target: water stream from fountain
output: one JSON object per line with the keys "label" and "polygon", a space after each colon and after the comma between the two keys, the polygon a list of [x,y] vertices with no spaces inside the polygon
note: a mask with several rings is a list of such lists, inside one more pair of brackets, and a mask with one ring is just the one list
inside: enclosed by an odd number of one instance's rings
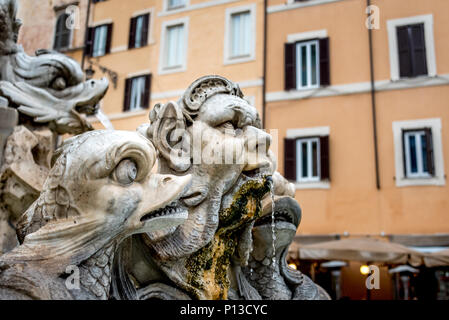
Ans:
{"label": "water stream from fountain", "polygon": [[97,118],[107,130],[114,130],[114,128],[112,124],[107,115],[103,112],[101,108],[100,107],[95,115]]}
{"label": "water stream from fountain", "polygon": [[[273,251],[272,262],[272,266],[273,270],[275,270],[276,262],[276,250],[275,243],[276,239],[275,220],[275,208],[274,189],[274,185],[273,182],[270,186],[270,191],[272,206],[271,217],[271,221],[272,241],[272,247]],[[273,278],[275,274],[275,272],[274,271],[273,274]]]}

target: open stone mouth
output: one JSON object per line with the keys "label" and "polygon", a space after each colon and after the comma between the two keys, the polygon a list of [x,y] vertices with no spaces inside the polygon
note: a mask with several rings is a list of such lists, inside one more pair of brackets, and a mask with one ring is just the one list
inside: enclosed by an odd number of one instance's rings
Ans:
{"label": "open stone mouth", "polygon": [[[275,222],[275,223],[280,222],[285,222],[289,223],[294,224],[294,219],[288,209],[282,209],[280,210],[275,210],[274,218]],[[254,226],[258,226],[266,224],[271,224],[272,222],[272,216],[273,215],[269,214],[262,217],[256,221]]]}
{"label": "open stone mouth", "polygon": [[172,203],[164,207],[157,210],[144,215],[139,221],[144,222],[150,220],[154,218],[160,217],[182,213],[186,211],[186,209],[182,207],[176,202],[177,203]]}
{"label": "open stone mouth", "polygon": [[258,169],[255,169],[247,171],[243,171],[242,174],[245,177],[251,179],[262,178],[264,175],[260,169],[261,168],[256,168]]}
{"label": "open stone mouth", "polygon": [[99,109],[99,107],[98,103],[89,103],[85,104],[80,104],[75,107],[75,108],[78,113],[82,113],[87,115],[90,116],[96,114]]}

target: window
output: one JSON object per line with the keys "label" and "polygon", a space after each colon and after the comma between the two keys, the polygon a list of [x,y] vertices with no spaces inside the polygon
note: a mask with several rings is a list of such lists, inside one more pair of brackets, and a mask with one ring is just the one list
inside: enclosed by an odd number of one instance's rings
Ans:
{"label": "window", "polygon": [[69,48],[71,43],[71,30],[67,27],[67,23],[66,23],[70,17],[68,14],[64,13],[57,18],[55,29],[54,42],[53,49],[58,50]]}
{"label": "window", "polygon": [[165,74],[185,71],[187,66],[188,27],[189,21],[189,17],[178,19],[163,22],[161,32],[161,36],[159,74]]}
{"label": "window", "polygon": [[93,53],[93,57],[95,57],[105,55],[106,51],[106,46],[108,29],[106,25],[95,28],[94,40]]}
{"label": "window", "polygon": [[98,57],[110,53],[111,46],[112,30],[112,24],[105,24],[97,27],[89,28],[87,42],[85,48],[87,54],[93,57]]}
{"label": "window", "polygon": [[399,63],[400,77],[415,77],[421,75],[428,75],[427,66],[426,53],[424,29],[424,23],[403,26],[397,27],[397,36]]}
{"label": "window", "polygon": [[166,49],[167,55],[165,63],[165,67],[169,68],[173,67],[177,67],[181,66],[183,61],[184,45],[184,39],[183,35],[184,31],[184,24],[179,25],[171,26],[167,28],[167,36]]}
{"label": "window", "polygon": [[319,43],[316,39],[315,41],[300,42],[296,44],[296,61],[298,61],[296,68],[296,74],[297,78],[296,81],[298,89],[305,88],[313,88],[319,86],[319,58],[318,54],[319,50]]}
{"label": "window", "polygon": [[403,130],[403,137],[404,159],[405,176],[411,178],[428,177],[434,175],[433,152],[432,132],[430,128],[426,128],[421,130]]}
{"label": "window", "polygon": [[231,33],[232,37],[231,44],[231,57],[236,57],[248,55],[250,54],[250,35],[251,37],[250,28],[250,13],[248,10],[247,12],[237,13],[231,15]]}
{"label": "window", "polygon": [[287,179],[300,183],[303,182],[314,182],[326,180],[329,180],[329,136],[317,136],[315,137],[286,138],[284,142],[284,174]]}
{"label": "window", "polygon": [[124,111],[133,111],[143,109],[147,109],[149,106],[150,95],[151,79],[151,75],[145,75],[127,79],[125,85],[125,92]]}
{"label": "window", "polygon": [[395,175],[394,179],[397,187],[420,186],[430,185],[435,186],[441,186],[445,185],[445,179],[442,140],[442,127],[440,118],[435,118],[431,119],[426,119],[399,121],[393,122],[394,153],[395,165]]}
{"label": "window", "polygon": [[186,3],[185,4],[185,0],[165,0],[168,1],[167,5],[167,9],[174,9],[184,7]]}
{"label": "window", "polygon": [[256,34],[255,25],[256,7],[254,4],[226,9],[225,41],[224,46],[224,64],[230,64],[250,61],[255,59],[255,42]]}
{"label": "window", "polygon": [[330,84],[329,44],[329,38],[323,38],[323,39],[300,41],[292,43],[285,43],[285,90],[298,89],[309,89]]}
{"label": "window", "polygon": [[424,15],[395,19],[387,20],[387,26],[389,45],[390,66],[391,78],[394,81],[406,78],[411,78],[419,76],[437,76],[433,27],[433,14]]}
{"label": "window", "polygon": [[296,172],[297,181],[316,181],[320,179],[319,169],[320,165],[319,150],[319,138],[311,138],[307,139],[298,139],[296,142],[296,149],[297,153],[296,157],[297,161],[297,174]]}
{"label": "window", "polygon": [[150,18],[149,14],[144,14],[146,15],[141,15],[137,17],[132,18],[130,23],[129,46],[129,48],[138,48],[146,46],[148,42],[149,19]]}

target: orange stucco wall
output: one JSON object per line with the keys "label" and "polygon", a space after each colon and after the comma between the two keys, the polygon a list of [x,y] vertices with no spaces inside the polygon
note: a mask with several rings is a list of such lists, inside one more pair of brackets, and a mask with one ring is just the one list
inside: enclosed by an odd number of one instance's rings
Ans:
{"label": "orange stucco wall", "polygon": [[[173,91],[179,91],[185,89],[194,79],[207,74],[217,74],[222,75],[237,82],[260,80],[262,76],[262,62],[261,55],[263,43],[263,1],[257,0],[239,1],[222,5],[217,5],[202,9],[191,10],[163,15],[163,1],[122,1],[112,0],[99,3],[93,6],[91,25],[105,21],[112,20],[114,27],[111,46],[113,50],[119,48],[119,52],[113,52],[103,57],[96,59],[99,63],[117,72],[119,76],[117,89],[111,88],[103,102],[103,108],[107,114],[117,114],[122,112],[123,107],[125,79],[134,73],[145,71],[152,73],[151,92],[153,96]],[[249,5],[248,4],[256,3],[256,59],[248,62],[228,65],[224,64],[224,52],[225,12],[226,8]],[[179,19],[185,17],[189,18],[187,53],[187,65],[185,71],[168,74],[159,74],[158,68],[160,56],[161,36],[163,22]],[[132,15],[146,9],[153,9],[150,19],[150,41],[148,46],[142,48],[127,50],[130,19]],[[254,97],[256,106],[260,108],[262,101],[262,88],[260,84],[255,86],[243,88],[245,95]],[[150,106],[170,100],[176,100],[180,97],[176,95],[165,99],[151,98]],[[112,120],[113,124],[121,127],[124,121]],[[190,1],[191,6],[208,1]],[[98,71],[94,77],[103,76]]]}
{"label": "orange stucco wall", "polygon": [[[373,234],[388,233],[449,233],[449,189],[446,182],[446,186],[428,186],[396,187],[395,180],[394,144],[392,125],[393,121],[437,118],[441,118],[444,167],[445,174],[449,169],[449,111],[448,107],[449,85],[445,85],[376,92],[376,100],[379,162],[380,190],[376,189],[371,95],[369,91],[352,94],[268,102],[267,126],[271,129],[279,129],[279,169],[283,173],[283,139],[288,129],[330,126],[330,189],[297,190],[296,197],[303,209],[303,218],[299,232],[305,234],[334,233]],[[368,32],[365,26],[365,1],[342,0],[332,3],[282,11],[270,14],[268,20],[268,69],[267,92],[282,92],[284,84],[283,46],[287,39],[287,35],[315,30],[326,29],[330,40],[331,85],[367,83],[370,79]],[[426,1],[376,0],[371,3],[380,7],[380,30],[373,30],[373,40],[376,81],[390,79],[390,69],[388,39],[386,20],[428,14],[433,14],[437,74],[448,74],[449,48],[447,41],[449,22],[445,17],[449,7],[449,2],[442,0]],[[271,1],[270,5],[280,4],[284,1]]]}
{"label": "orange stucco wall", "polygon": [[[449,172],[448,102],[449,98],[449,86],[443,81],[442,85],[425,87],[418,84],[416,88],[376,92],[380,190],[376,189],[371,98],[369,91],[353,94],[280,101],[268,101],[267,106],[267,129],[279,129],[279,171],[283,172],[283,139],[288,129],[326,126],[330,127],[330,166],[331,176],[330,189],[297,190],[296,197],[304,210],[300,233],[366,233],[370,234],[389,233],[426,233],[449,232],[448,207],[449,191],[448,186],[397,187],[395,183],[395,171],[392,121],[440,118],[442,123],[444,171]],[[148,110],[135,113],[123,113],[124,85],[127,77],[140,72],[152,74],[150,107],[159,102],[178,99],[177,92],[183,90],[197,77],[207,74],[219,74],[238,82],[259,81],[259,84],[241,88],[246,95],[254,98],[256,107],[262,112],[263,40],[263,0],[230,1],[224,4],[200,8],[191,7],[211,0],[190,0],[186,10],[168,13],[163,11],[163,0],[107,0],[93,5],[89,25],[94,25],[103,22],[113,22],[112,52],[94,61],[118,73],[117,88],[111,86],[102,104],[103,110],[109,115],[115,128],[131,130],[148,121]],[[325,29],[330,39],[330,66],[331,86],[367,84],[370,79],[368,32],[365,26],[365,0],[343,0],[326,3],[314,0],[305,6],[277,12],[269,12],[274,7],[293,7],[285,0],[268,0],[267,93],[284,92],[284,43],[288,40],[286,35]],[[433,14],[437,75],[449,74],[449,21],[445,16],[449,9],[449,2],[445,0],[371,0],[380,10],[380,30],[373,30],[374,75],[376,81],[388,81],[391,76],[387,24],[386,20],[427,14]],[[255,60],[229,65],[224,64],[224,41],[226,8],[249,5],[256,4]],[[44,1],[20,0],[19,16],[25,21],[19,40],[30,54],[38,47],[51,47],[55,18],[54,7],[68,1]],[[186,71],[169,74],[159,74],[162,23],[186,17],[189,21]],[[151,8],[149,44],[143,48],[127,50],[129,23],[132,15]],[[83,31],[78,30],[72,46],[82,45]],[[81,62],[82,50],[76,50],[67,54]],[[95,78],[106,76],[94,66]],[[82,20],[85,15],[84,1],[80,1]],[[103,128],[100,123],[94,122],[95,128]]]}

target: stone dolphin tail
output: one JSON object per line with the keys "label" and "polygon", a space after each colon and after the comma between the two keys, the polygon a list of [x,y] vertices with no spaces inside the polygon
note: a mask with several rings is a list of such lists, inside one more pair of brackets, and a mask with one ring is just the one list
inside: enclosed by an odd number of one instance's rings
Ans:
{"label": "stone dolphin tail", "polygon": [[[164,229],[172,230],[184,222],[188,214],[187,210],[180,205],[179,199],[191,183],[191,175],[177,176],[151,173],[156,157],[156,152],[151,142],[136,132],[114,131],[92,131],[67,140],[58,152],[51,171],[40,196],[20,219],[18,226],[18,235],[22,244],[0,258],[0,299],[108,299],[110,290],[111,278],[111,267],[116,248],[122,240],[134,234],[154,231]],[[75,290],[79,275],[79,290]],[[67,270],[75,271],[73,275],[67,274]]]}

